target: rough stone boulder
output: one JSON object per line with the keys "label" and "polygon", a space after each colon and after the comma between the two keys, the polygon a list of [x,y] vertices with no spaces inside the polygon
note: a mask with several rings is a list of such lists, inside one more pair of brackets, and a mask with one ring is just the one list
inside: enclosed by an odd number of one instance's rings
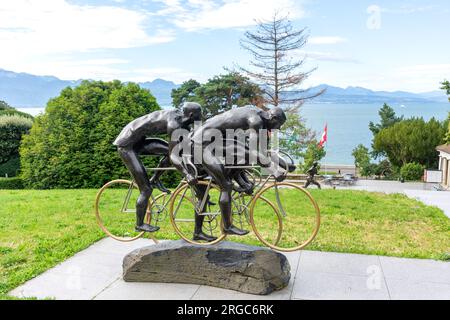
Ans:
{"label": "rough stone boulder", "polygon": [[125,281],[130,282],[184,283],[205,285],[229,289],[251,294],[266,295],[274,291],[282,289],[288,285],[290,278],[290,266],[285,256],[280,253],[264,248],[229,242],[223,242],[217,245],[209,246],[194,245],[181,240],[177,241],[166,241],[159,244],[141,248],[133,251],[126,256],[123,261],[123,277]]}

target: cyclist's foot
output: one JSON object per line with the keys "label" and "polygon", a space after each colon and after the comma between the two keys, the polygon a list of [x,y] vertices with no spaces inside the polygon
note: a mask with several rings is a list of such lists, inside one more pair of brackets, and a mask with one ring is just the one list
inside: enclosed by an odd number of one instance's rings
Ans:
{"label": "cyclist's foot", "polygon": [[169,194],[171,193],[171,191],[165,187],[159,179],[155,182],[155,185],[161,192]]}
{"label": "cyclist's foot", "polygon": [[149,224],[145,224],[145,223],[140,226],[136,226],[135,229],[138,232],[142,232],[140,231],[146,232],[150,232],[150,233],[158,231],[161,228],[157,226],[153,226]]}
{"label": "cyclist's foot", "polygon": [[217,240],[217,237],[212,236],[208,235],[203,232],[199,232],[201,233],[194,233],[193,240],[196,241],[204,241],[211,242]]}
{"label": "cyclist's foot", "polygon": [[251,186],[244,187],[238,186],[233,186],[233,190],[239,193],[246,193],[248,195],[252,195],[254,190],[253,185]]}
{"label": "cyclist's foot", "polygon": [[234,235],[243,236],[249,233],[249,231],[241,229],[238,228],[233,225],[232,225],[228,228],[224,228],[224,233],[230,235]]}

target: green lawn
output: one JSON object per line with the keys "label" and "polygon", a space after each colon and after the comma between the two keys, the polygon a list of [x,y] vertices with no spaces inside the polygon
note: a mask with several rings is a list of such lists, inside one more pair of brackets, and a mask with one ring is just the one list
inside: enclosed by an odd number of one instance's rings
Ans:
{"label": "green lawn", "polygon": [[[322,222],[318,236],[307,249],[315,250],[358,253],[420,258],[449,259],[450,245],[450,221],[439,209],[430,207],[401,195],[388,195],[358,191],[326,190],[313,190],[312,193],[321,208]],[[5,298],[8,291],[39,274],[83,249],[104,236],[95,221],[93,206],[96,190],[54,190],[42,191],[20,190],[0,190],[0,298]],[[162,239],[173,239],[177,238],[167,220],[156,236]],[[292,190],[285,190],[283,198],[287,207],[298,207],[302,204],[292,196]],[[253,234],[240,239],[235,237],[231,239],[253,244],[259,244]],[[301,234],[303,219],[298,218],[297,223],[298,233]],[[264,226],[267,220],[261,215],[259,222]],[[134,219],[130,214],[130,229]],[[286,235],[293,231],[286,230]],[[272,198],[268,193],[267,198]]]}

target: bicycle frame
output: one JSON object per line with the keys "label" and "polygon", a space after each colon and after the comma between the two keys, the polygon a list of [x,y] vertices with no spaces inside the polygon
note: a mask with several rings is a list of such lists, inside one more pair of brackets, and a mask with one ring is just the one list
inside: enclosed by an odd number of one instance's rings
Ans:
{"label": "bicycle frame", "polygon": [[[244,209],[238,211],[237,214],[241,214],[244,210],[249,208],[249,206],[254,199],[255,195],[266,186],[273,177],[272,175],[268,175],[263,181],[263,182],[258,185],[256,191],[255,189],[247,202],[243,201],[244,197],[247,194],[240,192],[238,196],[243,202]],[[213,183],[213,179],[207,179],[208,183],[207,188],[204,195],[199,207],[196,208],[197,214],[202,215],[211,215],[208,213],[202,213],[208,199],[208,195],[210,190]],[[124,201],[122,208],[122,212],[127,213],[135,213],[135,210],[129,209],[128,208],[129,203],[135,183],[133,179]],[[274,182],[276,199],[279,208],[283,215],[283,216],[287,216],[281,202],[276,181]],[[225,166],[226,169],[237,169],[235,170],[243,169],[260,169],[260,166],[251,166]],[[174,171],[177,169],[173,167],[169,167],[167,168],[146,168],[148,172],[155,171]],[[168,199],[163,202],[162,209],[166,210],[168,205],[172,199],[173,192]],[[177,189],[186,183],[185,179],[182,179],[175,189]],[[155,202],[156,198],[153,192],[150,197],[150,201]],[[235,198],[231,197],[233,202],[237,208]],[[188,189],[187,187],[182,196],[183,198]],[[191,192],[196,192],[192,190],[192,186],[190,186]]]}

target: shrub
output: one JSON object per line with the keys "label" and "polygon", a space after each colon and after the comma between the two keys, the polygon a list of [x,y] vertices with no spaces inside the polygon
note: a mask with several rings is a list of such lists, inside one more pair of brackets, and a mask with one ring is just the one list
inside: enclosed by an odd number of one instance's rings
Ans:
{"label": "shrub", "polygon": [[[116,148],[112,143],[125,125],[136,118],[156,110],[160,109],[155,99],[148,90],[143,89],[133,83],[124,84],[119,81],[106,82],[98,81],[83,81],[80,86],[73,88],[69,87],[63,90],[59,96],[49,101],[44,114],[37,116],[29,135],[24,136],[20,152],[22,177],[27,187],[36,188],[90,188],[99,187],[109,180],[129,177],[129,173],[119,157]],[[145,166],[153,166],[157,164],[156,159],[146,159]]]}
{"label": "shrub", "polygon": [[15,178],[0,178],[0,189],[12,189],[10,190],[17,189],[23,189],[24,187],[23,180],[17,177],[13,177]]}
{"label": "shrub", "polygon": [[10,160],[10,159],[18,157],[19,153],[19,147],[22,135],[28,132],[32,126],[33,123],[31,119],[27,118],[17,115],[8,115],[6,116],[1,116],[0,119],[0,164],[2,164]]}
{"label": "shrub", "polygon": [[425,167],[423,165],[416,163],[408,163],[402,166],[400,171],[402,178],[409,181],[413,181],[420,180],[423,175]]}

